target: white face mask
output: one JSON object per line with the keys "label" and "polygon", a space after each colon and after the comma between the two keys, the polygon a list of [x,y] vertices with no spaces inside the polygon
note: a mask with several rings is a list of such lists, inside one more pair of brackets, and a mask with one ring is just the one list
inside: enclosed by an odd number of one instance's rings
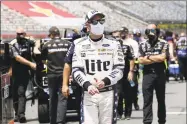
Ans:
{"label": "white face mask", "polygon": [[91,31],[89,31],[95,35],[102,35],[104,32],[104,25],[99,23],[96,25],[90,24],[91,26]]}

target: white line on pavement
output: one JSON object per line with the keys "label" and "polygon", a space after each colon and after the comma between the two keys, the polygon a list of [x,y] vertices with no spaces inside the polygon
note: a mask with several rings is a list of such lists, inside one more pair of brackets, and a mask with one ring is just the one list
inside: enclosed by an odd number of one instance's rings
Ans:
{"label": "white line on pavement", "polygon": [[166,114],[171,115],[185,115],[187,113],[185,112],[166,112]]}

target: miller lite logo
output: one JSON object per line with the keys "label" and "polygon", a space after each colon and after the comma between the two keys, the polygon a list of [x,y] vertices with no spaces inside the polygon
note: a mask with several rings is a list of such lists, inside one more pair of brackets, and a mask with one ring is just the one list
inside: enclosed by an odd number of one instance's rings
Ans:
{"label": "miller lite logo", "polygon": [[94,75],[96,73],[94,72],[100,71],[98,72],[104,71],[108,71],[109,70],[110,62],[111,61],[103,61],[103,62],[100,60],[87,60],[89,59],[85,60],[86,68],[88,74],[90,75]]}

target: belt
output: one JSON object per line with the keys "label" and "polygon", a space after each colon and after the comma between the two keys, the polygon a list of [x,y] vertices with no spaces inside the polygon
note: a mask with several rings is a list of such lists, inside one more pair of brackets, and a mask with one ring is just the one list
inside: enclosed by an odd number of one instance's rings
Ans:
{"label": "belt", "polygon": [[[115,88],[114,84],[113,86],[103,87],[105,88],[99,89],[99,92],[105,92],[110,91],[115,89]],[[87,91],[86,89],[85,91]]]}
{"label": "belt", "polygon": [[99,89],[99,92],[105,92],[109,91],[114,90],[115,86],[109,86],[107,87],[102,88],[104,89]]}
{"label": "belt", "polygon": [[152,73],[156,74],[154,73],[162,73],[160,74],[164,73],[164,71],[156,70],[146,70],[142,72],[145,74]]}

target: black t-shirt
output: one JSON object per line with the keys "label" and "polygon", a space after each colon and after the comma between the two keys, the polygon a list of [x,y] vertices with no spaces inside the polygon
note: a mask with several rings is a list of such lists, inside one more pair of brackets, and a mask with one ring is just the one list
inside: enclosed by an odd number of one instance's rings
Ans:
{"label": "black t-shirt", "polygon": [[74,50],[75,45],[73,41],[66,55],[65,60],[64,58],[65,63],[72,64],[72,59],[74,51]]}
{"label": "black t-shirt", "polygon": [[[165,53],[168,59],[169,55],[169,50],[167,41],[160,39],[158,39],[158,40],[153,47],[150,42],[148,41],[150,40],[144,41],[146,42],[141,42],[139,47],[139,51],[140,57],[142,57],[150,55],[158,55],[164,53]],[[144,67],[143,71],[146,72],[152,71],[159,72],[163,72],[165,69],[165,63],[163,62],[158,62],[160,63],[155,63],[147,65],[144,65]]]}
{"label": "black t-shirt", "polygon": [[54,39],[53,39],[45,44],[44,45],[42,49],[41,55],[43,60],[47,60],[47,65],[48,69],[47,73],[48,75],[53,74],[57,74],[61,75],[63,71],[64,63],[64,59],[69,48],[71,44],[72,43],[66,40],[61,40],[60,38],[56,38]]}
{"label": "black t-shirt", "polygon": [[120,39],[120,43],[122,47],[122,50],[124,54],[125,63],[124,76],[127,76],[130,70],[130,60],[133,60],[135,58],[134,53],[132,46],[129,45],[124,42],[126,41],[121,41]]}
{"label": "black t-shirt", "polygon": [[30,61],[32,60],[31,57],[31,51],[30,46],[28,46],[25,44],[22,45],[17,43],[18,42],[14,43],[15,44],[11,45],[10,50],[10,55],[12,59],[12,70],[13,76],[18,76],[29,75],[29,71],[30,67],[21,63],[17,61],[16,61],[15,57],[19,55],[24,58]]}

